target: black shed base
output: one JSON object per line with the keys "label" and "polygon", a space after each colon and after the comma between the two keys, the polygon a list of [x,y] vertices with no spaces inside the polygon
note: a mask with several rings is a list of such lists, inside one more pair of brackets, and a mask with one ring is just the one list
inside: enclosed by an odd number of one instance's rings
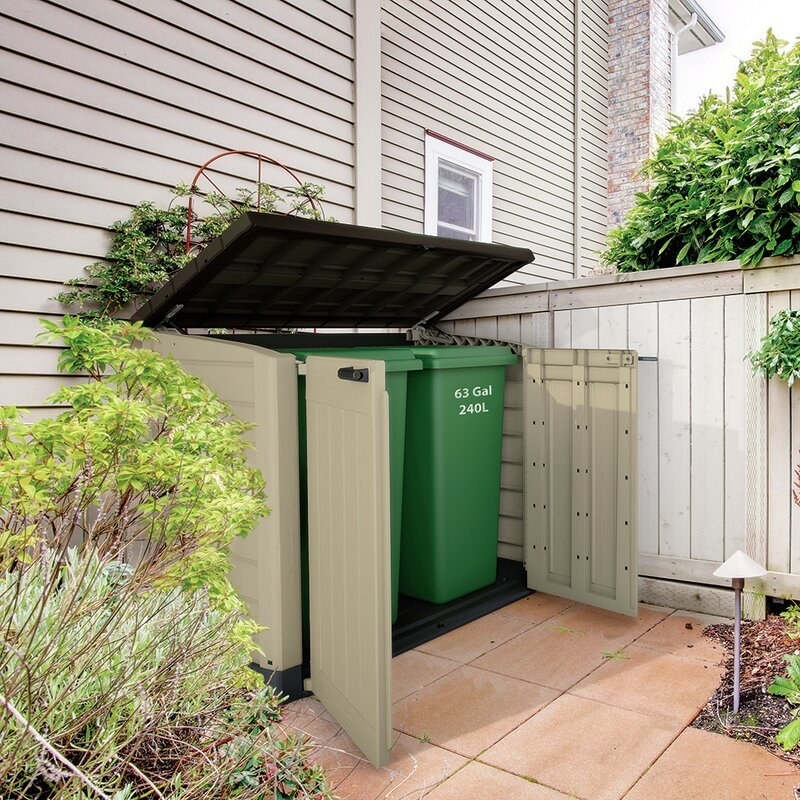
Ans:
{"label": "black shed base", "polygon": [[399,598],[398,619],[393,628],[393,656],[398,655],[531,594],[531,590],[526,587],[526,574],[522,563],[505,559],[498,559],[497,578],[494,584],[445,604],[438,605],[411,598],[401,594]]}

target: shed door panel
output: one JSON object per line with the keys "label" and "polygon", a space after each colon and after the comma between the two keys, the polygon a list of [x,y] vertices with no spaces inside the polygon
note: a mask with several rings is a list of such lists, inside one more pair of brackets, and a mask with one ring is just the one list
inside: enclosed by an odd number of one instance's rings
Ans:
{"label": "shed door panel", "polygon": [[582,350],[547,350],[530,348],[524,353],[525,453],[525,550],[529,587],[622,613],[637,615],[636,467],[637,357],[632,351]]}
{"label": "shed door panel", "polygon": [[[383,362],[309,356],[307,363],[308,499],[311,650],[312,690],[376,767],[387,762],[391,743],[391,641],[388,399]],[[353,380],[352,367],[361,367],[363,380]]]}

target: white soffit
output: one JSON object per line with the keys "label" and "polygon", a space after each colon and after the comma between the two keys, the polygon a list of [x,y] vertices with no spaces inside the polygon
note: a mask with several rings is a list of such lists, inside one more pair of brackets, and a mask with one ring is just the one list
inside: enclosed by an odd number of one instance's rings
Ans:
{"label": "white soffit", "polygon": [[691,52],[720,43],[724,40],[724,34],[696,1],[692,0],[669,0],[669,20],[670,26],[673,31],[679,30],[690,23],[693,13],[697,15],[697,24],[686,30],[680,35],[678,46],[678,54],[680,55]]}

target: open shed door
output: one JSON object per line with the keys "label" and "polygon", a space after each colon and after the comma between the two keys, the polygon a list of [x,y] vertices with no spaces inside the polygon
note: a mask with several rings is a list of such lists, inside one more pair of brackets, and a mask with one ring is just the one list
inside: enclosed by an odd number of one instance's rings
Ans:
{"label": "open shed door", "polygon": [[311,658],[311,689],[376,767],[388,762],[391,743],[391,577],[390,573],[389,406],[383,361],[309,356],[306,366],[308,452],[308,504]]}
{"label": "open shed door", "polygon": [[529,348],[523,353],[524,413],[525,515],[525,556],[529,587],[602,608],[634,616],[638,614],[636,513],[637,357],[633,351],[548,349]]}

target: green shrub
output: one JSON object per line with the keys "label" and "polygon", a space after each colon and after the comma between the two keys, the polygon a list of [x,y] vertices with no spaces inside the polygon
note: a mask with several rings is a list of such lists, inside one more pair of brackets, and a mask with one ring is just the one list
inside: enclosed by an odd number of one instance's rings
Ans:
{"label": "green shrub", "polygon": [[[786,676],[777,676],[767,690],[772,694],[784,697],[788,703],[794,706],[800,705],[800,657],[796,655],[785,655],[784,659],[786,663]],[[800,742],[800,719],[794,719],[781,729],[775,738],[777,743],[786,751],[794,749]],[[792,715],[797,716],[797,708]]]}
{"label": "green shrub", "polygon": [[15,408],[0,410],[0,566],[24,559],[42,543],[61,552],[77,540],[107,559],[120,559],[136,551],[142,575],[149,569],[160,586],[170,585],[207,586],[213,604],[225,611],[240,606],[227,578],[226,550],[234,537],[246,535],[266,512],[263,477],[245,463],[247,445],[242,436],[248,427],[198,379],[184,372],[176,360],[134,345],[155,336],[139,324],[109,323],[96,327],[67,316],[61,325],[47,322],[43,340],[65,342],[60,358],[61,371],[88,373],[88,381],[60,388],[50,402],[69,408],[56,416],[25,424]]}
{"label": "green shrub", "polygon": [[623,224],[609,233],[601,261],[624,272],[737,259],[744,265],[757,263],[765,257],[800,253],[800,42],[788,49],[769,31],[764,42],[756,43],[751,59],[741,64],[733,90],[725,100],[713,95],[703,100],[696,112],[674,122],[642,169],[651,188],[637,196],[637,201]]}
{"label": "green shrub", "polygon": [[771,319],[768,333],[761,341],[759,348],[747,354],[755,372],[763,375],[768,378],[776,377],[786,382],[790,388],[800,376],[800,311],[782,310],[775,314]]}
{"label": "green shrub", "polygon": [[5,636],[0,651],[0,794],[7,798],[45,798],[110,797],[123,790],[130,798],[163,797],[186,799],[328,797],[322,772],[307,765],[308,744],[296,738],[281,739],[275,727],[281,699],[269,689],[244,690],[231,678],[247,664],[246,655],[228,644],[239,615],[214,610],[204,592],[150,590],[135,581],[135,574],[117,561],[102,560],[93,550],[57,552],[46,548],[29,563],[0,575],[0,621]]}
{"label": "green shrub", "polygon": [[107,322],[91,326],[68,316],[61,325],[46,323],[45,341],[64,341],[60,369],[85,374],[87,381],[59,389],[50,400],[67,410],[26,425],[16,408],[0,409],[0,797],[45,800],[169,798],[173,800],[249,800],[329,797],[321,772],[307,765],[308,746],[297,738],[280,739],[275,728],[280,701],[248,667],[256,628],[228,580],[228,549],[233,537],[247,534],[266,511],[262,476],[246,464],[245,425],[199,380],[185,373],[175,360],[138,345],[154,335],[137,324]]}

